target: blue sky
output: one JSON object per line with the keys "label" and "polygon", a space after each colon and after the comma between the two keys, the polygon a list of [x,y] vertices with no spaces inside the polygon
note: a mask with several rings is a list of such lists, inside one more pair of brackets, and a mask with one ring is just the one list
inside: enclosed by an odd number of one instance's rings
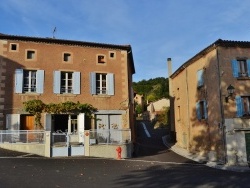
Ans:
{"label": "blue sky", "polygon": [[1,26],[0,33],[39,37],[52,37],[54,27],[58,28],[54,36],[59,39],[64,39],[115,44],[130,44],[132,47],[136,72],[133,77],[134,81],[159,77],[168,77],[168,73],[166,61],[168,57],[172,57],[173,67],[173,72],[180,66],[200,51],[218,39],[241,41],[250,41],[250,23],[249,19],[250,1],[246,0],[141,0],[1,0],[0,9],[0,13]]}

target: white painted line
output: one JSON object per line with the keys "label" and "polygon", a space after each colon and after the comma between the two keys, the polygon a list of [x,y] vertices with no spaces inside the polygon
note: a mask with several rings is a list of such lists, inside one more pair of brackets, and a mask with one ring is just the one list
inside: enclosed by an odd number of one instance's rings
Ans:
{"label": "white painted line", "polygon": [[145,124],[142,122],[141,123],[143,126],[145,132],[147,136],[147,137],[151,137],[151,136],[147,129]]}

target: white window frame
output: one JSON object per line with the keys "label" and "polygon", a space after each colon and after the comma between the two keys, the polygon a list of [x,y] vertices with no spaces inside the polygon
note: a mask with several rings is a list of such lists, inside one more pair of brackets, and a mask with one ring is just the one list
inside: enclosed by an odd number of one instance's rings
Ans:
{"label": "white window frame", "polygon": [[23,79],[23,91],[26,92],[36,92],[36,89],[37,85],[36,80],[37,70],[24,70]]}
{"label": "white window frame", "polygon": [[[64,93],[66,94],[70,93],[69,94],[73,93],[73,72],[61,72],[61,93],[64,94]],[[64,76],[66,77],[63,77]],[[64,83],[66,84],[63,84]]]}

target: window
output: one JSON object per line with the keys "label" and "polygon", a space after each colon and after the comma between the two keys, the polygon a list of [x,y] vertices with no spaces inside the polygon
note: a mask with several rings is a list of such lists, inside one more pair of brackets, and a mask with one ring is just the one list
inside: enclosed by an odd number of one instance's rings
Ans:
{"label": "window", "polygon": [[15,74],[15,93],[43,93],[44,87],[44,70],[32,70],[16,69]]}
{"label": "window", "polygon": [[90,74],[91,86],[91,94],[98,95],[102,94],[107,95],[114,95],[114,74],[110,73],[97,73],[93,72]]}
{"label": "window", "polygon": [[107,94],[107,74],[103,74],[97,73],[96,76],[96,93],[99,94]]}
{"label": "window", "polygon": [[237,60],[232,60],[231,65],[232,63],[233,76],[236,77],[250,77],[250,60],[248,59],[239,59]]}
{"label": "window", "polygon": [[14,52],[12,51],[18,51],[18,46],[19,48],[18,44],[14,43],[10,43],[10,51]]}
{"label": "window", "polygon": [[31,59],[35,59],[35,51],[33,50],[27,50],[26,55],[26,59],[31,60]]}
{"label": "window", "polygon": [[197,73],[197,87],[199,88],[203,86],[204,84],[204,70],[202,69],[203,70],[198,70]]}
{"label": "window", "polygon": [[98,55],[97,59],[98,57],[98,63],[102,64],[105,63],[105,56],[103,55]]}
{"label": "window", "polygon": [[198,101],[196,104],[196,108],[197,116],[198,120],[205,119],[207,119],[207,104],[205,100],[200,100],[202,101]]}
{"label": "window", "polygon": [[249,116],[250,114],[249,101],[250,103],[250,96],[236,96],[236,103],[237,113],[237,117]]}
{"label": "window", "polygon": [[115,52],[109,52],[109,58],[111,59],[115,59],[116,55]]}
{"label": "window", "polygon": [[24,70],[23,83],[24,88],[23,86],[24,93],[25,92],[36,92],[36,71],[32,70]]}
{"label": "window", "polygon": [[71,53],[63,53],[63,61],[66,62],[71,62],[72,61],[72,57]]}
{"label": "window", "polygon": [[69,72],[63,71],[65,72],[59,71],[54,71],[54,93],[59,94],[80,94],[80,72]]}

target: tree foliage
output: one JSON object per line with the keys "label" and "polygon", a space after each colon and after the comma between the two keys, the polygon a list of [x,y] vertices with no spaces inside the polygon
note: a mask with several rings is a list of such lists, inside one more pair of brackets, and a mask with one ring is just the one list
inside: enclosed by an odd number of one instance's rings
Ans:
{"label": "tree foliage", "polygon": [[44,112],[52,114],[74,114],[85,113],[86,116],[91,117],[92,113],[98,110],[94,107],[90,104],[82,104],[78,102],[76,103],[69,101],[61,103],[55,104],[56,103],[45,104],[40,100],[30,100],[23,103],[24,105],[24,110],[35,116],[35,124],[41,128],[42,127],[41,120],[41,113]]}
{"label": "tree foliage", "polygon": [[149,102],[153,102],[158,100],[162,98],[169,98],[169,87],[168,78],[161,77],[157,77],[152,79],[139,81],[140,82],[133,82],[133,88],[135,92],[145,97],[145,100],[149,100]]}

